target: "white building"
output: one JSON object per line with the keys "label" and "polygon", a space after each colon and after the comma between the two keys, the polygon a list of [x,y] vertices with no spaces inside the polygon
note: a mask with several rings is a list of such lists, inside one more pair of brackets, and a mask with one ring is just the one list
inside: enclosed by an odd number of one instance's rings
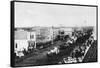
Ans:
{"label": "white building", "polygon": [[15,40],[14,45],[15,53],[17,54],[19,52],[23,51],[25,48],[26,52],[28,50],[29,42],[30,41],[34,42],[35,44],[34,48],[35,47],[36,49],[36,37],[35,32],[30,31],[30,32],[20,29],[20,30],[15,31]]}

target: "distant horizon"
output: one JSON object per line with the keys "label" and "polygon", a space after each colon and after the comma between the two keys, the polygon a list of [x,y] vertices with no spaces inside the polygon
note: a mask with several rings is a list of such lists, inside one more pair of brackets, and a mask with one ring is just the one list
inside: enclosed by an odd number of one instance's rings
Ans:
{"label": "distant horizon", "polygon": [[24,27],[14,27],[17,28],[29,28],[40,27],[64,27],[68,28],[73,27],[96,27],[94,26],[36,26],[26,27],[22,26]]}

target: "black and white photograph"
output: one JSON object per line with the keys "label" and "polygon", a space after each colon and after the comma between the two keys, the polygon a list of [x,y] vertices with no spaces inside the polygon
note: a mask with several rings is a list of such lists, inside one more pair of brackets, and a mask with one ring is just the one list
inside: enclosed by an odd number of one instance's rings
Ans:
{"label": "black and white photograph", "polygon": [[11,9],[12,11],[11,15],[12,20],[11,25],[12,23],[12,41],[13,39],[11,46],[12,47],[11,54],[11,59],[14,67],[20,67],[33,66],[52,65],[71,64],[86,63],[97,62],[98,60],[98,54],[97,56],[98,50],[98,43],[97,45],[98,39],[97,24],[97,6],[95,5],[85,5],[71,4],[55,3],[37,2],[30,2],[16,1],[12,1]]}

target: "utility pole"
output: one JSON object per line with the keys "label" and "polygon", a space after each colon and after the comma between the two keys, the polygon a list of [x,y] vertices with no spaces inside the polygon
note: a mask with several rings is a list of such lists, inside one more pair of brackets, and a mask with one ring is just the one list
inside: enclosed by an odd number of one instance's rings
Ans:
{"label": "utility pole", "polygon": [[52,27],[52,46],[53,44],[53,25]]}
{"label": "utility pole", "polygon": [[35,44],[34,48],[36,49],[36,31],[34,35],[35,40]]}

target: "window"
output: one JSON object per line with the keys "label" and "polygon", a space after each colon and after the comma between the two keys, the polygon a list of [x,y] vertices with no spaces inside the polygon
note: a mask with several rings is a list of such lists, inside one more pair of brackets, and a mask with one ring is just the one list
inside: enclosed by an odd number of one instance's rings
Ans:
{"label": "window", "polygon": [[30,35],[30,39],[34,39],[34,35]]}

